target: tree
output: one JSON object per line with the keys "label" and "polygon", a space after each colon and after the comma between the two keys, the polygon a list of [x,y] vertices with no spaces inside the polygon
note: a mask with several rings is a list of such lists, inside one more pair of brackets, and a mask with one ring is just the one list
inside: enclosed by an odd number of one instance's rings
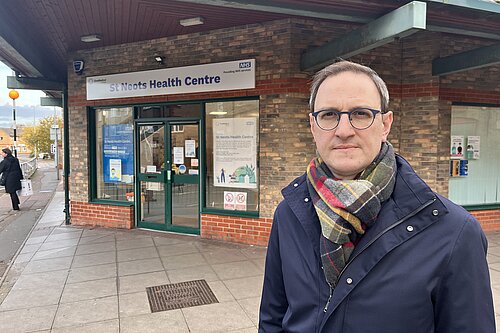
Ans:
{"label": "tree", "polygon": [[[50,130],[54,122],[54,116],[50,116],[40,120],[36,126],[32,126],[24,128],[22,135],[24,141],[30,150],[35,151],[35,146],[38,153],[50,153],[51,145],[54,141],[50,139]],[[61,117],[57,117],[56,120],[59,128],[63,128],[63,122]],[[62,140],[62,137],[57,139]]]}

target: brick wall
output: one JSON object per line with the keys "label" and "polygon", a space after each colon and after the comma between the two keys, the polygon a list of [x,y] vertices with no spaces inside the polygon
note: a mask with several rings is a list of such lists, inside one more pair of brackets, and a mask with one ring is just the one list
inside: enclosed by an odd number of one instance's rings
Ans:
{"label": "brick wall", "polygon": [[95,204],[71,200],[71,223],[74,225],[79,225],[96,226],[112,228],[120,228],[129,229],[133,228],[134,222],[134,211],[132,206],[119,206],[100,204]]}
{"label": "brick wall", "polygon": [[[208,34],[192,34],[130,44],[76,52],[72,57],[85,60],[86,65],[85,76],[97,75],[148,70],[159,68],[152,58],[155,53],[165,55],[167,67],[176,67],[249,58],[256,58],[256,89],[194,94],[184,94],[95,101],[86,101],[85,77],[75,75],[68,61],[69,87],[71,167],[71,198],[79,203],[72,206],[72,217],[80,223],[98,223],[94,215],[88,215],[89,207],[84,210],[80,203],[87,202],[89,197],[88,178],[87,116],[86,108],[90,106],[121,105],[174,101],[209,99],[246,96],[260,96],[260,189],[261,197],[259,208],[261,219],[254,220],[257,228],[262,228],[259,224],[272,216],[275,206],[281,199],[280,189],[304,171],[307,162],[314,154],[307,116],[308,74],[298,72],[300,57],[299,48],[295,47],[297,54],[290,52],[292,47],[293,25],[292,20],[282,20],[268,23],[216,30]],[[232,238],[238,241],[249,242],[251,232],[242,228],[235,228],[241,231],[241,237],[236,235]],[[264,244],[270,228],[257,231],[262,234],[260,241],[258,235],[253,234],[255,241]],[[208,224],[206,233],[202,224],[202,234],[208,237],[215,237]],[[221,233],[219,238],[228,238]],[[310,21],[308,26],[315,26]]]}
{"label": "brick wall", "polygon": [[[215,215],[201,214],[201,237],[227,239],[233,241],[263,244],[268,235],[272,214],[281,197],[280,190],[304,171],[308,162],[316,154],[308,122],[308,84],[311,73],[300,72],[300,56],[306,49],[322,45],[351,30],[358,25],[299,19],[288,19],[192,34],[76,52],[70,59],[83,59],[86,64],[84,76],[75,75],[68,60],[70,120],[71,190],[73,223],[105,223],[89,212],[99,205],[85,205],[89,198],[88,187],[87,106],[126,105],[247,96],[259,96],[260,100],[260,219],[233,218]],[[446,196],[448,192],[448,152],[449,146],[451,103],[459,100],[481,102],[500,103],[498,78],[500,73],[500,65],[441,77],[432,76],[432,59],[479,46],[488,42],[471,39],[459,39],[455,36],[429,32],[420,32],[409,37],[399,40],[352,58],[375,69],[388,84],[391,97],[390,109],[394,111],[394,124],[389,138],[397,151],[407,158],[420,176],[434,189]],[[192,94],[169,95],[96,101],[86,100],[85,76],[130,72],[235,60],[245,58],[256,58],[256,89]],[[166,60],[166,66],[158,66],[152,59],[153,54],[163,54]],[[120,227],[132,227],[126,219]],[[118,207],[116,217],[123,213],[124,208]],[[110,221],[119,221],[110,215]]]}
{"label": "brick wall", "polygon": [[201,236],[204,238],[211,238],[234,242],[266,246],[267,245],[272,223],[272,218],[247,218],[230,216],[226,216],[207,214],[201,214]]}
{"label": "brick wall", "polygon": [[484,231],[489,231],[500,230],[500,211],[499,209],[496,209],[492,210],[482,210],[472,211],[470,212],[480,223]]}

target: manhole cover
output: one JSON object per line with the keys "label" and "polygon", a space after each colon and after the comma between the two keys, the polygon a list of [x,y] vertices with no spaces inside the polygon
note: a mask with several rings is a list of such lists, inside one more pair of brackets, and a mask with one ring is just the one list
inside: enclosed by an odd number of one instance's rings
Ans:
{"label": "manhole cover", "polygon": [[156,312],[196,306],[215,303],[218,303],[218,301],[205,280],[196,280],[194,281],[190,281],[172,284],[149,287],[146,288],[150,306],[152,313]]}

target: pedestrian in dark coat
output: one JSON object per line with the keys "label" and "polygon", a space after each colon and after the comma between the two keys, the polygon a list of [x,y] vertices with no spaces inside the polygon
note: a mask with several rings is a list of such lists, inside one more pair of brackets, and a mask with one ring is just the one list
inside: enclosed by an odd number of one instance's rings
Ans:
{"label": "pedestrian in dark coat", "polygon": [[385,84],[372,69],[354,63],[343,61],[329,66],[316,74],[311,87],[311,105],[310,123],[319,156],[310,162],[306,174],[298,178],[282,191],[284,199],[276,209],[267,253],[259,322],[259,333],[287,332],[292,333],[453,333],[458,332],[495,333],[495,321],[488,267],[486,259],[487,241],[477,221],[464,209],[432,191],[403,158],[395,154],[387,139],[394,115],[388,109],[389,96]]}
{"label": "pedestrian in dark coat", "polygon": [[13,210],[19,210],[20,201],[18,196],[17,191],[21,189],[21,181],[23,178],[22,169],[21,171],[19,160],[12,155],[12,151],[8,148],[2,148],[1,154],[4,158],[0,163],[0,167],[1,179],[5,179],[5,188],[6,192],[10,194],[12,203]]}

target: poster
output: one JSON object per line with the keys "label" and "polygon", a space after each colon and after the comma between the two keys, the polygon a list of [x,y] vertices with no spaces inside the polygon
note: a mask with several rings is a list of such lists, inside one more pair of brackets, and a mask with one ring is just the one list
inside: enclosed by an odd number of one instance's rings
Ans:
{"label": "poster", "polygon": [[246,211],[247,209],[247,193],[245,192],[238,192],[224,191],[224,209],[231,210],[239,210]]}
{"label": "poster", "polygon": [[134,153],[133,144],[133,126],[129,124],[117,124],[113,125],[103,125],[103,160],[104,182],[132,182],[134,172],[133,171],[133,157]]}
{"label": "poster", "polygon": [[257,148],[257,134],[256,130],[257,123],[256,118],[222,118],[213,120],[214,174],[214,186],[220,186],[238,188],[257,188],[256,170]]}
{"label": "poster", "polygon": [[479,159],[480,157],[480,136],[468,136],[467,139],[467,149],[466,147],[467,155],[467,159]]}
{"label": "poster", "polygon": [[464,177],[468,176],[468,160],[463,159],[465,160],[450,160],[450,177]]}
{"label": "poster", "polygon": [[121,182],[122,180],[122,174],[121,159],[110,159],[109,162],[109,166],[110,170],[109,173],[110,177],[110,181],[116,181]]}
{"label": "poster", "polygon": [[195,140],[185,140],[185,157],[196,157],[196,151]]}
{"label": "poster", "polygon": [[175,164],[184,164],[184,147],[173,147],[174,163]]}
{"label": "poster", "polygon": [[460,159],[463,157],[464,151],[464,136],[451,136],[451,138],[450,157],[453,159]]}

